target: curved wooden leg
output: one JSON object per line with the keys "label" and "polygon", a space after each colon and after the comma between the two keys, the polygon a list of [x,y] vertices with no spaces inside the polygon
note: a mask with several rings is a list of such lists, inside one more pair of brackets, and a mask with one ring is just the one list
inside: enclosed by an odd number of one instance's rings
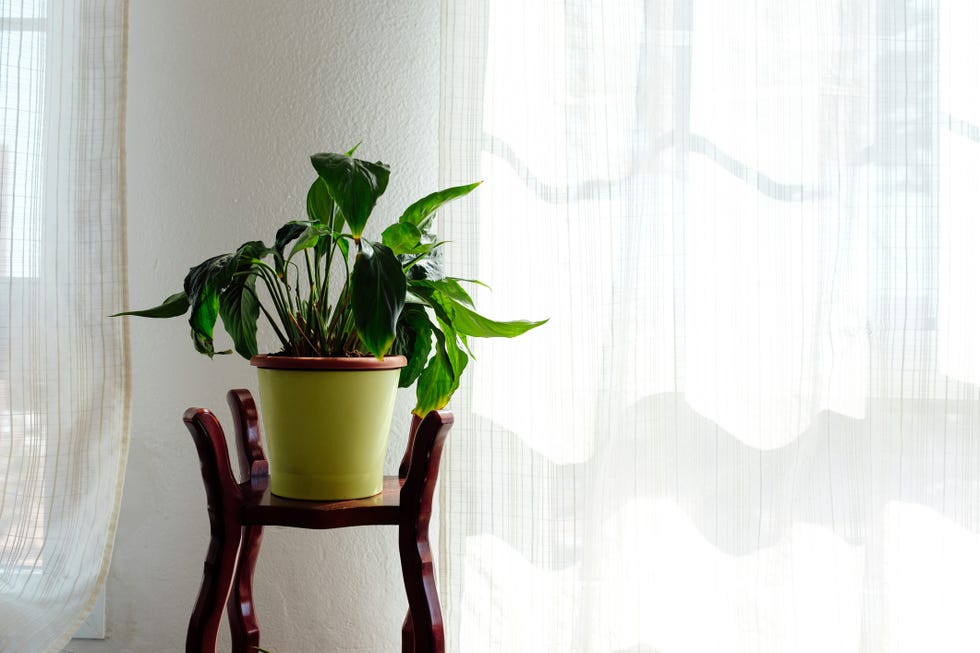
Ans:
{"label": "curved wooden leg", "polygon": [[410,608],[403,623],[402,632],[402,653],[414,653],[415,649],[414,644],[414,632],[411,614]]}
{"label": "curved wooden leg", "polygon": [[186,653],[215,653],[217,633],[220,625],[222,609],[230,590],[235,571],[240,541],[240,529],[234,529],[239,533],[237,537],[220,529],[216,530],[212,528],[212,537],[205,562],[202,583],[189,625],[186,643]]}
{"label": "curved wooden leg", "polygon": [[[435,581],[427,530],[424,532],[406,533],[404,528],[399,540],[404,583],[409,602],[409,614],[403,627],[403,652],[422,653],[444,653],[444,635],[441,611]],[[406,626],[411,636],[412,648],[406,648]]]}
{"label": "curved wooden leg", "polygon": [[444,653],[445,647],[441,610],[437,593],[428,532],[432,508],[432,501],[444,442],[453,422],[451,413],[432,411],[417,425],[411,455],[400,496],[402,512],[399,523],[399,546],[404,583],[409,604],[409,614],[403,627],[403,653]]}
{"label": "curved wooden leg", "polygon": [[189,623],[185,649],[189,653],[215,653],[217,633],[223,608],[227,600],[236,569],[243,530],[238,517],[238,507],[240,503],[240,492],[230,468],[224,436],[218,421],[208,410],[190,409],[184,414],[184,421],[194,440],[198,451],[207,498],[211,537],[205,561],[202,583]]}
{"label": "curved wooden leg", "polygon": [[[234,652],[253,653],[259,645],[260,632],[252,596],[252,580],[261,542],[263,529],[261,525],[249,525],[244,528],[243,541],[233,587],[233,592],[227,604],[227,611],[232,634],[232,644]],[[268,466],[261,440],[257,408],[250,392],[245,389],[237,389],[227,392],[227,398],[234,420],[241,474],[253,492],[262,492],[268,484]]]}
{"label": "curved wooden leg", "polygon": [[[432,563],[426,535],[411,536],[412,543],[402,542],[400,546],[404,582],[409,602],[409,615],[403,628],[403,653],[444,653],[444,637],[441,610],[436,589]],[[411,648],[406,647],[407,642],[411,642]]]}
{"label": "curved wooden leg", "polygon": [[232,648],[235,653],[254,653],[259,646],[260,631],[255,612],[252,596],[252,580],[262,538],[262,526],[248,525],[243,530],[243,538],[231,594],[227,603],[227,612],[232,638]]}

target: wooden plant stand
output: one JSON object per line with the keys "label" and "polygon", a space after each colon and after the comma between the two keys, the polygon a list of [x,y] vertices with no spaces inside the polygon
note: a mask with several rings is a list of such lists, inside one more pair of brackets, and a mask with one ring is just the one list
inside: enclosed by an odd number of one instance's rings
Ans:
{"label": "wooden plant stand", "polygon": [[228,392],[228,402],[234,418],[242,481],[238,483],[231,468],[226,442],[220,422],[208,409],[190,408],[182,418],[194,439],[201,462],[211,528],[211,538],[204,566],[203,580],[189,624],[186,643],[187,653],[214,653],[222,608],[226,604],[234,653],[253,653],[258,646],[260,633],[252,598],[252,581],[264,526],[271,525],[312,529],[328,529],[377,524],[397,525],[399,532],[399,550],[409,609],[402,630],[402,653],[444,653],[444,633],[427,530],[443,445],[454,419],[448,411],[431,411],[423,420],[414,416],[408,444],[397,476],[385,477],[382,493],[369,498],[334,502],[318,502],[284,499],[271,494],[268,488],[269,468],[262,445],[256,406],[249,391],[241,389]]}

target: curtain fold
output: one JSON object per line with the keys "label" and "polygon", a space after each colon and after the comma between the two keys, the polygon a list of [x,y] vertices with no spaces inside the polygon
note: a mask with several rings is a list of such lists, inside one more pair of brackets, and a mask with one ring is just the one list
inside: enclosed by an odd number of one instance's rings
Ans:
{"label": "curtain fold", "polygon": [[980,594],[980,352],[973,282],[978,277],[977,172],[980,168],[980,95],[975,79],[980,13],[973,3],[772,1],[482,2],[443,0],[441,170],[444,185],[485,179],[474,199],[441,213],[453,272],[490,281],[494,290],[476,289],[477,301],[496,317],[551,318],[548,324],[515,341],[474,343],[474,367],[454,405],[457,423],[441,487],[441,586],[452,645],[461,651],[966,651],[980,647]]}
{"label": "curtain fold", "polygon": [[126,0],[88,0],[62,3],[39,0],[1,0],[0,5],[0,275],[0,619],[0,651],[60,651],[92,607],[106,576],[117,517],[127,448],[129,400],[126,324],[107,319],[125,299],[123,138],[124,134]]}

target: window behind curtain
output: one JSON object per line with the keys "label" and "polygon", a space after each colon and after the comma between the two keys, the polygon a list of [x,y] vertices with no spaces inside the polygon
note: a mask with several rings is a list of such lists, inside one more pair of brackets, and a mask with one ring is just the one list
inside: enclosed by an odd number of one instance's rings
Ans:
{"label": "window behind curtain", "polygon": [[60,650],[93,606],[105,580],[116,525],[128,439],[128,367],[125,325],[106,317],[125,304],[123,148],[126,0],[0,0],[0,329],[0,651]]}
{"label": "window behind curtain", "polygon": [[25,393],[29,392],[23,378],[11,378],[11,360],[23,361],[24,354],[16,345],[15,334],[29,328],[30,299],[36,291],[40,257],[41,221],[43,213],[43,150],[45,70],[46,66],[46,0],[6,2],[0,21],[0,135],[0,445],[0,482],[0,486],[25,487],[25,491],[12,496],[4,494],[0,500],[0,575],[31,573],[43,564],[40,548],[43,541],[44,507],[40,499],[44,481],[43,464],[46,442],[42,414],[30,409]]}

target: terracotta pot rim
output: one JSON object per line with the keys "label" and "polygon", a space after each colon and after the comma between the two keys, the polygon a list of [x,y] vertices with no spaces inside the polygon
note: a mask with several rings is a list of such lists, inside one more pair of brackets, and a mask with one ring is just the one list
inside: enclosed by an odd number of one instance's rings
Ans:
{"label": "terracotta pot rim", "polygon": [[407,365],[407,358],[401,355],[393,356],[386,356],[382,361],[372,357],[299,357],[272,355],[257,355],[250,359],[251,365],[263,369],[296,370],[329,370],[346,371],[381,370],[400,369]]}

